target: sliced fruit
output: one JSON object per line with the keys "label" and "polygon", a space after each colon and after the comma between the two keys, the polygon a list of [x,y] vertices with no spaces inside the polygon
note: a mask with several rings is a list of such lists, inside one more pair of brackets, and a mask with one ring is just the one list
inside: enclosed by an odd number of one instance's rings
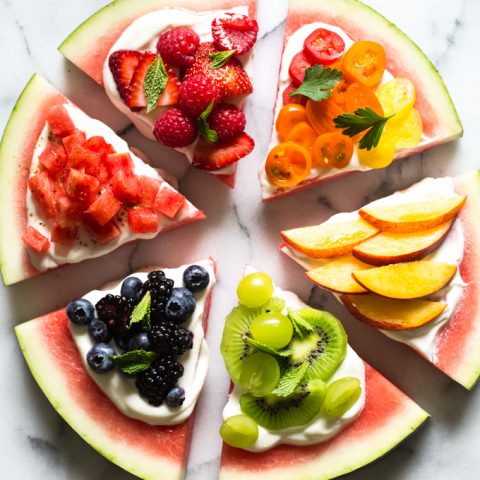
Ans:
{"label": "sliced fruit", "polygon": [[292,82],[295,87],[299,87],[302,83],[304,79],[306,69],[312,67],[313,63],[307,56],[303,50],[295,55],[292,60],[289,67],[289,75],[292,80]]}
{"label": "sliced fruit", "polygon": [[52,229],[51,236],[51,241],[55,243],[59,243],[63,245],[70,246],[75,239],[78,233],[79,227],[77,226],[69,226],[63,227],[59,224],[55,223]]}
{"label": "sliced fruit", "polygon": [[350,84],[344,96],[345,98],[345,102],[346,112],[353,113],[359,108],[369,108],[382,116],[385,114],[381,104],[372,89],[365,86],[357,82],[355,82]]}
{"label": "sliced fruit", "polygon": [[292,83],[290,83],[285,89],[282,96],[283,101],[283,105],[285,105],[290,103],[294,103],[302,105],[306,105],[308,98],[304,96],[299,94],[291,95],[291,94],[297,87]]}
{"label": "sliced fruit", "polygon": [[292,129],[295,126],[300,123],[305,123],[307,119],[305,108],[301,105],[294,103],[290,103],[282,107],[278,115],[275,126],[277,132],[281,140],[284,140]]}
{"label": "sliced fruit", "polygon": [[152,63],[155,61],[156,57],[155,53],[147,51],[142,53],[129,84],[127,96],[125,102],[128,107],[133,110],[138,110],[147,106],[147,102],[145,94],[145,76]]}
{"label": "sliced fruit", "polygon": [[453,222],[451,220],[432,229],[408,234],[400,234],[384,232],[354,247],[352,252],[354,256],[363,262],[373,265],[379,266],[402,262],[408,262],[421,259],[438,248],[445,238],[448,233]]}
{"label": "sliced fruit", "polygon": [[330,30],[322,28],[318,28],[311,33],[304,41],[304,51],[306,54],[313,62],[328,65],[338,59],[344,53],[345,47],[345,43],[341,36]]}
{"label": "sliced fruit", "polygon": [[22,236],[22,240],[25,245],[29,248],[35,252],[40,254],[45,252],[49,249],[50,245],[50,241],[42,234],[34,228],[29,226],[26,230]]}
{"label": "sliced fruit", "polygon": [[54,190],[54,180],[44,171],[32,176],[28,180],[28,187],[35,201],[38,205],[46,218],[54,218],[57,213]]}
{"label": "sliced fruit", "polygon": [[306,272],[306,276],[315,283],[321,287],[339,293],[344,293],[355,294],[368,292],[358,282],[353,279],[351,272],[371,268],[371,266],[361,262],[351,255],[347,255],[333,260],[320,267],[310,271]]}
{"label": "sliced fruit", "polygon": [[258,25],[255,19],[245,15],[230,13],[228,12],[218,16],[213,20],[211,32],[216,45],[222,50],[234,50],[236,55],[242,55],[248,52],[252,48],[256,41],[258,32]]}
{"label": "sliced fruit", "polygon": [[121,97],[124,101],[128,101],[130,83],[137,67],[142,57],[142,53],[134,50],[120,50],[112,53],[109,57],[109,66],[117,86],[118,91]]}
{"label": "sliced fruit", "polygon": [[399,118],[394,117],[388,121],[384,131],[382,135],[387,137],[393,141],[396,149],[412,148],[418,145],[421,140],[424,128],[423,127],[423,122],[419,111],[413,107],[407,115]]}
{"label": "sliced fruit", "polygon": [[161,213],[169,218],[174,218],[186,202],[186,198],[181,194],[172,188],[171,188],[165,184],[158,190],[157,196],[156,194],[153,204],[154,209]]}
{"label": "sliced fruit", "polygon": [[374,87],[379,83],[384,74],[386,62],[386,53],[384,47],[379,43],[371,41],[357,41],[348,49],[343,58],[343,66],[346,76],[352,80],[360,83],[368,87]]}
{"label": "sliced fruit", "polygon": [[377,146],[370,149],[370,150],[358,148],[358,157],[361,164],[365,167],[375,169],[384,168],[391,164],[395,157],[395,144],[393,140],[385,135],[383,133]]}
{"label": "sliced fruit", "polygon": [[62,144],[68,157],[71,153],[75,146],[84,146],[86,139],[85,133],[76,129],[72,134],[62,138]]}
{"label": "sliced fruit", "polygon": [[354,377],[344,377],[333,382],[328,386],[323,406],[323,410],[330,416],[335,418],[339,418],[347,412],[358,400],[362,392],[361,384],[358,378]]}
{"label": "sliced fruit", "polygon": [[242,387],[256,397],[268,395],[275,389],[280,379],[280,367],[278,362],[273,356],[263,352],[256,352],[245,358],[242,365],[239,382]]}
{"label": "sliced fruit", "polygon": [[309,151],[311,157],[313,158],[313,150],[314,144],[317,138],[317,134],[316,133],[307,122],[300,122],[293,127],[288,133],[285,139],[286,142],[292,142],[303,147]]}
{"label": "sliced fruit", "polygon": [[352,139],[344,135],[340,132],[324,133],[317,137],[313,146],[313,157],[315,160],[316,165],[325,168],[344,168],[350,163],[353,153],[354,147]]}
{"label": "sliced fruit", "polygon": [[122,202],[117,199],[114,195],[111,188],[107,188],[100,193],[86,211],[87,214],[90,215],[93,220],[101,226],[105,225],[117,215],[122,206]]}
{"label": "sliced fruit", "polygon": [[178,104],[179,96],[179,92],[181,83],[179,79],[172,69],[169,65],[165,65],[168,76],[166,85],[158,100],[157,105],[160,106],[169,106]]}
{"label": "sliced fruit", "polygon": [[441,200],[436,200],[401,204],[393,206],[383,205],[367,205],[359,210],[360,216],[372,225],[383,231],[394,233],[409,233],[432,229],[437,226],[450,220],[457,215],[464,205],[466,201],[466,195],[458,195]]}
{"label": "sliced fruit", "polygon": [[75,126],[63,105],[55,105],[48,110],[46,120],[53,134],[61,138],[67,136],[71,134],[75,131]]}
{"label": "sliced fruit", "polygon": [[333,119],[338,116],[344,113],[343,107],[337,103],[330,97],[329,99],[318,102],[312,100],[308,100],[306,106],[306,111],[307,119],[310,124],[317,133],[319,135],[332,132],[337,132],[338,130],[335,125]]}
{"label": "sliced fruit", "polygon": [[68,172],[65,187],[66,192],[72,199],[76,199],[88,206],[94,201],[98,194],[100,189],[100,183],[95,177],[81,172],[81,171],[71,168]]}
{"label": "sliced fruit", "polygon": [[353,316],[362,322],[370,326],[381,329],[398,331],[407,330],[418,328],[430,322],[443,312],[447,306],[447,303],[418,300],[399,300],[386,298],[372,294],[366,295],[342,295],[341,300]]}
{"label": "sliced fruit", "polygon": [[120,230],[115,222],[113,221],[108,222],[106,225],[102,226],[98,225],[99,224],[94,221],[87,218],[84,219],[84,224],[87,229],[97,240],[101,245],[105,245],[111,242],[116,238],[120,236]]}
{"label": "sliced fruit", "polygon": [[283,231],[281,235],[288,244],[309,256],[316,258],[327,258],[349,254],[352,250],[354,246],[379,233],[379,230],[361,219],[335,223],[326,223],[314,226]]}
{"label": "sliced fruit", "polygon": [[53,173],[58,173],[65,165],[67,161],[66,153],[64,149],[61,145],[51,142],[50,141],[44,150],[40,155],[39,158],[40,163],[48,170]]}
{"label": "sliced fruit", "polygon": [[363,287],[372,292],[385,297],[397,299],[413,299],[427,296],[439,290],[449,283],[455,274],[457,269],[455,265],[441,262],[429,261],[417,261],[413,262],[395,264],[353,272],[352,274],[356,281],[360,283]]}
{"label": "sliced fruit", "polygon": [[416,101],[416,95],[415,88],[411,80],[407,78],[395,78],[382,85],[378,92],[378,98],[383,108],[383,110],[386,116],[396,115],[396,118],[405,116],[413,107]]}
{"label": "sliced fruit", "polygon": [[138,181],[138,177],[133,175],[129,175],[122,170],[120,170],[112,176],[111,181],[111,185],[112,191],[116,198],[125,203],[137,203],[140,199],[140,186]]}
{"label": "sliced fruit", "polygon": [[141,207],[135,207],[128,209],[127,218],[128,224],[132,232],[144,234],[149,233],[155,233],[158,227],[159,220],[158,215],[153,209]]}

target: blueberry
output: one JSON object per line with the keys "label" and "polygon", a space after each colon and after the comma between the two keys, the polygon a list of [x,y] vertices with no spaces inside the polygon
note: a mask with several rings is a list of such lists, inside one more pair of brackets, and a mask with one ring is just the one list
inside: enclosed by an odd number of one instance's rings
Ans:
{"label": "blueberry", "polygon": [[193,292],[197,292],[202,290],[206,288],[209,284],[210,278],[209,274],[207,270],[201,266],[197,265],[191,265],[184,271],[183,276],[183,283],[189,290]]}
{"label": "blueberry", "polygon": [[91,337],[97,344],[102,342],[106,343],[111,340],[113,335],[111,331],[106,323],[97,319],[93,319],[90,323],[88,327],[89,333]]}
{"label": "blueberry", "polygon": [[148,351],[152,349],[151,346],[147,333],[143,332],[133,336],[130,340],[128,347],[128,351],[135,350],[146,350]]}
{"label": "blueberry", "polygon": [[170,407],[179,407],[184,403],[185,397],[185,390],[181,387],[176,386],[171,389],[168,393],[165,399],[165,403]]}
{"label": "blueberry", "polygon": [[106,343],[97,343],[87,354],[87,362],[94,371],[98,373],[105,373],[110,370],[114,368],[114,363],[108,358],[113,355],[117,355],[116,351],[113,347]]}
{"label": "blueberry", "polygon": [[166,316],[171,320],[177,323],[182,323],[195,311],[196,303],[192,293],[187,288],[173,288],[170,299],[167,302],[165,309]]}
{"label": "blueberry", "polygon": [[82,298],[71,301],[68,305],[66,310],[68,318],[74,323],[78,325],[88,325],[94,318],[95,311],[94,307],[91,302],[85,299]]}
{"label": "blueberry", "polygon": [[129,277],[124,280],[121,286],[121,296],[122,296],[135,301],[139,301],[141,298],[143,291],[142,292],[143,282],[139,278],[135,277]]}

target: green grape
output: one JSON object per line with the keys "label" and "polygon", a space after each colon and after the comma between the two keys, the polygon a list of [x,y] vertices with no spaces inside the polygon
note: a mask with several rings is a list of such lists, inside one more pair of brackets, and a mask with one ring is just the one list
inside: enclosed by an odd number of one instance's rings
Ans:
{"label": "green grape", "polygon": [[259,432],[257,423],[252,419],[246,415],[240,414],[227,418],[222,425],[220,429],[220,434],[225,443],[233,447],[240,448],[247,448],[253,445],[257,440]]}
{"label": "green grape", "polygon": [[309,391],[313,393],[314,392],[320,399],[321,397],[321,404],[323,403],[326,395],[327,390],[327,386],[325,382],[323,380],[319,379],[313,379],[308,382],[308,383],[307,387]]}
{"label": "green grape", "polygon": [[347,412],[357,401],[361,394],[362,390],[360,382],[356,377],[345,377],[331,383],[327,388],[326,396],[324,401],[323,408],[328,415],[338,418]]}
{"label": "green grape", "polygon": [[250,326],[250,331],[254,339],[262,343],[275,349],[281,349],[289,344],[292,338],[293,332],[293,327],[291,321],[285,316],[278,312],[271,312],[260,315],[254,319]]}
{"label": "green grape", "polygon": [[239,383],[247,390],[255,396],[264,396],[272,392],[277,385],[280,379],[280,368],[276,359],[271,355],[261,352],[257,352],[244,359],[241,370]]}
{"label": "green grape", "polygon": [[244,277],[239,283],[237,289],[237,295],[240,303],[245,306],[251,308],[257,308],[264,304],[272,297],[274,290],[274,286],[271,278],[267,274],[259,272],[255,272]]}

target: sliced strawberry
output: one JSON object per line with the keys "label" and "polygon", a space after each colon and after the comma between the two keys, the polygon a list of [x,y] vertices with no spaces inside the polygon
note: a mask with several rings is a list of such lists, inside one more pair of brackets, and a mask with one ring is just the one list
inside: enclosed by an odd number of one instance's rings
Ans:
{"label": "sliced strawberry", "polygon": [[23,234],[22,239],[23,243],[29,248],[35,252],[40,254],[44,253],[48,250],[50,246],[50,242],[47,237],[46,237],[33,227],[29,226]]}
{"label": "sliced strawberry", "polygon": [[57,136],[62,137],[72,134],[75,130],[75,126],[63,105],[55,105],[50,108],[47,114],[47,121],[53,134]]}
{"label": "sliced strawberry", "polygon": [[116,153],[112,154],[108,154],[105,160],[108,170],[111,176],[115,175],[116,171],[122,170],[128,175],[133,175],[133,162],[129,153]]}
{"label": "sliced strawberry", "polygon": [[55,196],[56,184],[46,171],[43,171],[29,178],[28,183],[29,188],[35,201],[47,219],[48,218],[53,218],[57,215]]}
{"label": "sliced strawberry", "polygon": [[64,149],[61,145],[51,142],[50,142],[39,156],[39,160],[42,165],[48,170],[53,173],[59,173],[65,165],[67,161],[67,157]]}
{"label": "sliced strawberry", "polygon": [[92,136],[83,143],[83,147],[93,152],[100,154],[103,159],[106,155],[115,153],[115,151],[111,144],[107,143],[102,136]]}
{"label": "sliced strawberry", "polygon": [[243,133],[229,142],[218,144],[210,144],[201,139],[198,143],[194,151],[192,165],[197,168],[210,171],[219,170],[239,160],[249,154],[254,149],[254,141],[247,133]]}
{"label": "sliced strawberry", "polygon": [[157,231],[159,219],[158,220],[158,215],[154,210],[150,208],[138,207],[133,207],[128,210],[128,224],[130,228],[133,233],[154,233]]}
{"label": "sliced strawberry", "polygon": [[115,173],[111,180],[112,190],[116,198],[125,203],[135,203],[139,201],[140,197],[140,188],[137,176],[132,175],[128,175],[122,170],[120,170]]}
{"label": "sliced strawberry", "polygon": [[66,227],[71,226],[77,224],[81,222],[83,218],[83,214],[85,207],[83,203],[70,197],[65,193],[58,195],[56,201],[57,214],[56,219],[57,223],[62,227]]}
{"label": "sliced strawberry", "polygon": [[100,186],[99,180],[90,175],[83,173],[78,170],[72,168],[69,171],[66,181],[65,189],[67,194],[72,198],[85,204],[86,205],[90,205],[95,199],[99,192]]}
{"label": "sliced strawberry", "polygon": [[121,98],[126,101],[128,96],[129,86],[136,68],[142,56],[142,52],[131,50],[119,50],[112,53],[109,58],[109,66],[116,84]]}
{"label": "sliced strawberry", "polygon": [[237,55],[242,55],[249,51],[256,42],[258,31],[258,25],[255,19],[245,15],[227,12],[215,18],[212,23],[212,35],[217,47],[223,50],[235,50]]}
{"label": "sliced strawberry", "polygon": [[291,82],[285,89],[283,93],[283,104],[296,103],[294,104],[306,105],[308,98],[303,95],[299,94],[294,95],[290,97],[290,93],[294,91],[297,87]]}
{"label": "sliced strawberry", "polygon": [[56,223],[53,226],[51,234],[51,241],[55,243],[59,243],[68,246],[72,244],[76,237],[78,233],[79,227],[77,226],[72,226],[62,227],[60,224]]}
{"label": "sliced strawberry", "polygon": [[122,207],[122,202],[117,199],[110,188],[107,188],[100,193],[86,211],[86,212],[95,222],[101,226],[105,225],[111,220],[112,220]]}
{"label": "sliced strawberry", "polygon": [[158,192],[155,198],[153,205],[154,209],[170,218],[174,218],[185,203],[186,202],[186,198],[178,192],[172,188],[164,184],[164,185]]}
{"label": "sliced strawberry", "polygon": [[110,221],[110,222],[103,226],[98,225],[95,221],[86,217],[84,224],[88,231],[97,239],[99,243],[103,245],[108,243],[116,238],[121,234],[120,230],[114,221]]}
{"label": "sliced strawberry", "polygon": [[69,155],[75,146],[82,146],[86,140],[86,136],[83,132],[79,130],[75,130],[72,134],[62,138],[62,142],[67,155]]}
{"label": "sliced strawberry", "polygon": [[294,56],[289,67],[289,75],[292,80],[293,84],[297,87],[301,85],[304,79],[306,69],[312,67],[313,63],[309,59],[303,51],[301,51]]}
{"label": "sliced strawberry", "polygon": [[138,181],[140,189],[140,202],[143,206],[147,207],[151,207],[159,190],[161,182],[157,179],[146,176],[139,176]]}
{"label": "sliced strawberry", "polygon": [[147,106],[144,84],[145,76],[149,68],[156,58],[156,54],[147,51],[143,53],[133,74],[129,87],[127,96],[125,100],[126,105],[132,110],[138,110]]}
{"label": "sliced strawberry", "polygon": [[157,105],[160,106],[169,106],[178,104],[179,96],[179,91],[181,83],[179,79],[173,71],[169,65],[165,65],[168,76],[167,83],[164,90],[160,96]]}

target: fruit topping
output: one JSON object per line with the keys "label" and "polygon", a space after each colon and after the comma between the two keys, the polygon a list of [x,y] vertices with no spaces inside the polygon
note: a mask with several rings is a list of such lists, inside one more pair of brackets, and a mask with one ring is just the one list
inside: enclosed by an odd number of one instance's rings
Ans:
{"label": "fruit topping", "polygon": [[100,192],[86,211],[86,214],[90,215],[93,220],[100,226],[104,226],[114,218],[120,210],[122,206],[121,201],[117,199],[113,193],[111,188],[107,188]]}
{"label": "fruit topping", "polygon": [[159,180],[151,177],[145,176],[139,176],[138,179],[140,190],[140,203],[144,206],[148,207],[152,207],[158,192],[161,184]]}
{"label": "fruit topping", "polygon": [[344,94],[345,106],[347,112],[354,113],[359,108],[370,108],[379,115],[383,116],[384,114],[389,115],[389,113],[384,111],[380,102],[373,90],[357,82],[353,82],[349,86]]}
{"label": "fruit topping", "polygon": [[346,75],[351,81],[360,83],[368,87],[374,87],[379,83],[384,74],[386,62],[386,54],[383,46],[378,43],[371,41],[357,41],[348,49],[343,58],[343,67]]}
{"label": "fruit topping", "polygon": [[136,67],[130,82],[128,89],[127,97],[125,101],[126,105],[133,110],[139,110],[147,106],[147,100],[145,94],[145,77],[148,70],[157,57],[154,53],[146,51],[148,52],[143,52]]}
{"label": "fruit topping", "polygon": [[244,277],[239,283],[237,289],[237,296],[240,303],[245,306],[251,308],[256,308],[263,305],[272,297],[274,290],[274,286],[272,280],[267,274],[260,272],[254,272]]}
{"label": "fruit topping", "polygon": [[219,142],[224,142],[229,141],[240,135],[244,131],[246,124],[246,120],[245,115],[242,110],[235,106],[230,104],[223,103],[213,110],[208,118],[209,126],[217,133]]}
{"label": "fruit topping", "polygon": [[196,307],[196,302],[191,291],[186,288],[180,287],[178,288],[173,288],[170,297],[165,306],[165,313],[166,317],[176,323],[184,323],[192,314]]}
{"label": "fruit topping", "polygon": [[327,388],[323,407],[324,411],[331,417],[338,418],[345,414],[357,401],[361,394],[362,390],[360,382],[356,377],[345,377],[332,382]]}
{"label": "fruit topping", "polygon": [[50,247],[50,243],[49,239],[39,232],[39,231],[32,227],[28,227],[25,231],[22,236],[22,240],[25,245],[33,251],[40,254],[46,252]]}
{"label": "fruit topping", "polygon": [[139,301],[143,295],[143,282],[139,278],[135,277],[128,277],[122,282],[121,289],[121,296],[134,301]]}
{"label": "fruit topping", "polygon": [[407,115],[412,109],[416,101],[416,92],[414,86],[410,79],[397,77],[389,81],[382,85],[378,92],[378,99],[381,104],[386,115],[390,115],[395,114],[397,118]]}
{"label": "fruit topping", "polygon": [[155,138],[163,144],[173,148],[181,148],[190,145],[197,137],[198,131],[194,120],[180,109],[178,108],[171,108],[163,113],[156,121],[154,131]]}
{"label": "fruit topping", "polygon": [[112,221],[103,226],[99,226],[96,222],[84,219],[84,224],[87,229],[96,239],[102,246],[110,242],[116,238],[120,236],[120,230],[114,221]]}
{"label": "fruit topping", "polygon": [[315,160],[316,165],[325,168],[335,168],[340,169],[346,167],[352,159],[354,147],[353,141],[348,137],[339,132],[332,132],[323,134],[317,137],[313,146],[313,157]]}
{"label": "fruit topping", "polygon": [[285,89],[282,96],[284,105],[291,103],[302,105],[306,105],[308,98],[304,96],[299,94],[291,95],[291,93],[298,87],[291,83],[285,88]]}
{"label": "fruit topping", "polygon": [[147,333],[151,349],[161,354],[170,353],[177,355],[181,355],[193,347],[193,333],[189,330],[170,321],[164,321],[152,326],[151,330]]}
{"label": "fruit topping", "polygon": [[291,341],[293,334],[293,327],[291,322],[288,317],[278,312],[269,312],[256,317],[250,325],[250,332],[254,340],[255,340],[274,349],[279,350],[287,346]]}
{"label": "fruit topping", "polygon": [[289,133],[297,124],[302,123],[307,121],[307,118],[305,108],[301,105],[293,103],[284,106],[280,111],[277,117],[275,127],[278,134],[281,140],[285,140]]}
{"label": "fruit topping", "polygon": [[185,398],[185,391],[182,387],[176,386],[171,389],[168,393],[165,398],[165,402],[168,407],[175,408],[179,407],[184,404]]}
{"label": "fruit topping", "polygon": [[83,298],[71,301],[68,305],[66,311],[69,320],[78,325],[88,325],[94,318],[95,309],[91,303],[87,300]]}
{"label": "fruit topping", "polygon": [[325,133],[339,132],[338,131],[334,120],[343,113],[344,109],[341,105],[337,104],[331,96],[330,98],[317,102],[310,99],[308,100],[305,108],[306,112],[307,120],[319,136]]}
{"label": "fruit topping", "polygon": [[115,367],[110,357],[117,354],[116,350],[110,345],[107,343],[99,343],[94,345],[87,355],[87,361],[89,366],[97,373],[102,374],[107,372],[111,370]]}
{"label": "fruit topping", "polygon": [[311,33],[304,41],[304,51],[311,61],[322,64],[327,65],[338,59],[343,53],[345,49],[345,42],[339,35],[332,31],[322,28],[318,28]]}
{"label": "fruit topping", "polygon": [[113,338],[113,334],[106,323],[102,321],[97,319],[93,319],[88,326],[88,329],[90,336],[94,342],[99,343],[107,343]]}
{"label": "fruit topping", "polygon": [[64,149],[61,145],[54,143],[49,143],[39,157],[39,162],[49,171],[53,173],[57,173],[62,170],[65,165],[67,161],[67,157]]}
{"label": "fruit topping", "polygon": [[309,153],[312,159],[313,157],[313,148],[318,135],[315,132],[307,122],[298,123],[290,130],[285,139],[286,142],[292,142],[306,149]]}
{"label": "fruit topping", "polygon": [[208,285],[210,281],[210,276],[207,270],[203,267],[199,265],[191,265],[184,270],[183,277],[183,285],[187,288],[192,292],[198,292],[204,290]]}
{"label": "fruit topping", "polygon": [[185,78],[180,87],[179,96],[179,104],[182,110],[193,117],[197,117],[212,103],[214,108],[220,100],[220,88],[212,79],[202,74],[196,74]]}
{"label": "fruit topping", "polygon": [[55,105],[48,110],[46,119],[49,126],[53,134],[61,138],[72,134],[75,130],[75,126],[63,105]]}
{"label": "fruit topping", "polygon": [[182,195],[172,188],[165,186],[159,189],[154,199],[153,204],[154,209],[166,216],[170,218],[174,218],[186,202],[186,198]]}
{"label": "fruit topping", "polygon": [[292,80],[292,82],[296,88],[300,86],[304,80],[306,69],[311,67],[314,65],[303,51],[301,51],[294,56],[291,62],[289,69],[289,75]]}
{"label": "fruit topping", "polygon": [[157,213],[153,209],[137,206],[128,209],[127,217],[127,221],[131,231],[134,233],[142,234],[155,233],[157,230],[159,221]]}
{"label": "fruit topping", "polygon": [[80,227],[74,225],[72,226],[68,226],[62,227],[59,223],[54,223],[52,229],[50,238],[52,242],[62,244],[68,246],[70,246],[77,237],[78,232]]}
{"label": "fruit topping", "polygon": [[142,332],[132,336],[128,344],[128,351],[141,350],[147,351],[151,351],[152,349],[148,334],[147,332]]}
{"label": "fruit topping", "polygon": [[280,367],[278,361],[271,355],[261,352],[257,352],[245,358],[242,367],[239,382],[245,390],[250,392],[257,397],[268,395],[275,389],[280,379]]}
{"label": "fruit topping", "polygon": [[184,27],[180,27],[167,30],[160,35],[157,45],[157,51],[166,63],[173,66],[184,67],[188,67],[192,65],[194,61],[194,56],[200,43],[200,39],[197,33],[190,28]]}
{"label": "fruit topping", "polygon": [[367,168],[377,169],[380,168],[385,168],[393,162],[395,154],[395,143],[389,138],[384,135],[382,135],[377,146],[370,149],[359,148],[358,153],[358,157],[361,165]]}
{"label": "fruit topping", "polygon": [[397,118],[396,116],[390,119],[385,127],[383,135],[395,144],[395,147],[399,149],[412,148],[418,145],[422,137],[423,131],[423,123],[422,118],[419,112],[415,107],[407,115]]}
{"label": "fruit topping", "polygon": [[118,91],[122,99],[126,102],[129,95],[129,86],[137,66],[142,58],[142,53],[138,51],[128,50],[120,50],[112,53],[109,58],[109,67],[117,86]]}
{"label": "fruit topping", "polygon": [[231,416],[224,421],[220,429],[220,434],[225,443],[236,448],[249,448],[256,442],[259,433],[258,424],[253,419],[246,415],[241,414],[239,415]]}
{"label": "fruit topping", "polygon": [[111,178],[111,188],[114,195],[117,199],[126,204],[130,204],[137,203],[140,199],[140,186],[137,176],[131,175],[122,170],[118,170]]}
{"label": "fruit topping", "polygon": [[41,172],[28,178],[28,187],[36,203],[40,208],[41,212],[45,215],[46,218],[54,218],[57,213],[55,198],[54,179],[45,171]]}
{"label": "fruit topping", "polygon": [[216,45],[221,50],[235,50],[236,55],[242,55],[246,53],[252,48],[256,41],[258,32],[258,25],[255,19],[249,17],[249,16],[227,12],[215,18],[212,23],[212,35]]}
{"label": "fruit topping", "polygon": [[160,321],[166,317],[164,317],[166,304],[171,295],[174,283],[173,280],[166,277],[164,271],[155,271],[149,273],[143,287],[143,295],[148,291],[151,293],[151,314],[153,322]]}

